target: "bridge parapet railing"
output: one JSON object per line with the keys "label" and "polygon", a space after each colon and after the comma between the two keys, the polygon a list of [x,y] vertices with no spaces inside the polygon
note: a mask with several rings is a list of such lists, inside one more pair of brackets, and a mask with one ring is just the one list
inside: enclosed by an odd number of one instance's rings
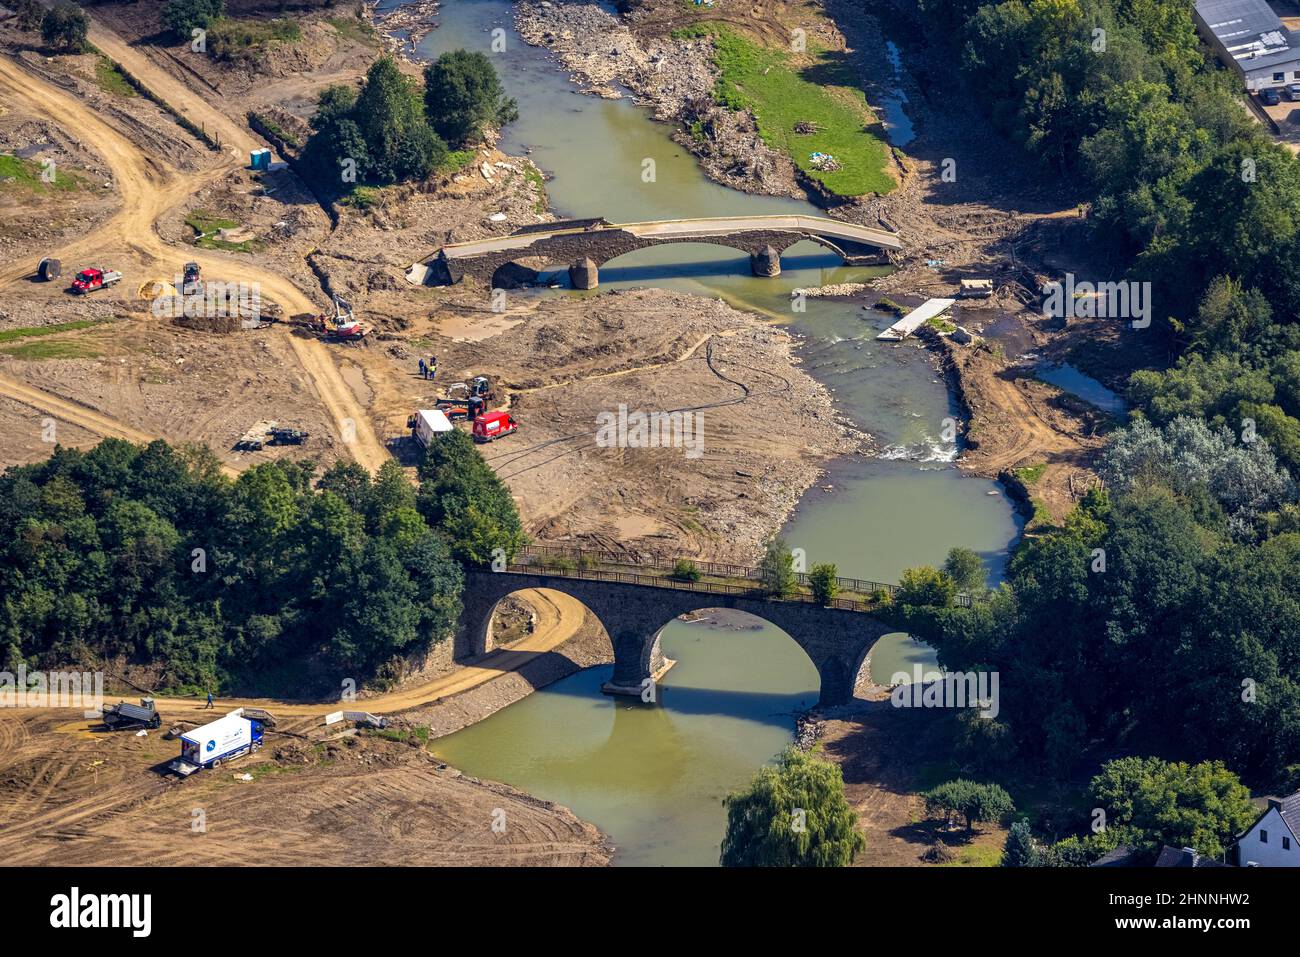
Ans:
{"label": "bridge parapet railing", "polygon": [[[540,565],[532,563],[513,563],[506,566],[506,571],[510,572],[631,584],[690,591],[707,594],[738,596],[770,601],[784,601],[818,604],[812,595],[798,592],[778,598],[762,587],[730,584],[724,582],[688,581],[661,575],[653,575],[597,568],[583,568]],[[824,606],[854,611],[870,611],[876,607],[874,603],[854,599],[836,598]]]}
{"label": "bridge parapet railing", "polygon": [[[762,580],[761,571],[758,567],[698,560],[693,558],[657,558],[641,559],[615,553],[569,546],[532,544],[524,546],[518,555],[539,567],[547,567],[549,561],[568,559],[573,562],[579,570],[603,567],[628,568],[672,574],[678,561],[688,562],[704,577],[757,582]],[[882,592],[892,599],[899,590],[898,584],[848,577],[836,577],[838,592],[869,596]],[[960,592],[954,599],[955,606],[971,607],[972,597]],[[811,588],[811,576],[806,573],[796,573],[796,582],[802,588]]]}

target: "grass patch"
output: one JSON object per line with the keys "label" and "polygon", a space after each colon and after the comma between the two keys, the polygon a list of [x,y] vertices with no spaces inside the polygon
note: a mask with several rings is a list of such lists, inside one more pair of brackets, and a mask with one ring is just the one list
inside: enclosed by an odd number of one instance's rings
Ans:
{"label": "grass patch", "polygon": [[83,176],[54,167],[54,182],[44,182],[41,177],[44,167],[39,162],[20,158],[11,154],[0,154],[0,189],[15,187],[19,189],[45,193],[54,192],[71,192],[82,188],[87,183]]}
{"label": "grass patch", "polygon": [[873,308],[877,310],[886,312],[900,317],[904,315],[907,310],[902,305],[886,297],[882,297],[874,304]]}
{"label": "grass patch", "polygon": [[469,149],[467,150],[455,150],[448,152],[439,168],[439,172],[448,174],[461,172],[475,160],[476,150]]}
{"label": "grass patch", "polygon": [[286,130],[269,117],[255,112],[251,111],[246,115],[251,128],[258,132],[262,132],[280,139],[285,144],[296,149],[300,148],[302,144],[298,136]]}
{"label": "grass patch", "polygon": [[359,210],[365,210],[380,203],[382,199],[382,190],[376,187],[358,186],[347,196],[340,200],[341,204],[350,206]]}
{"label": "grass patch", "polygon": [[926,320],[925,325],[930,328],[941,333],[950,333],[956,330],[956,324],[944,316],[940,315]]}
{"label": "grass patch", "polygon": [[138,95],[122,73],[118,69],[115,63],[106,57],[101,57],[96,61],[95,74],[96,83],[104,90],[115,95],[125,97],[134,97]]}
{"label": "grass patch", "polygon": [[539,215],[545,214],[547,207],[547,193],[542,173],[534,166],[527,164],[524,168],[525,177],[537,190],[538,198],[534,204],[534,212]]}
{"label": "grass patch", "polygon": [[301,29],[295,21],[283,19],[263,20],[235,20],[222,17],[212,22],[207,29],[207,39],[211,53],[216,59],[229,61],[240,59],[255,60],[261,58],[272,46],[295,43],[301,39]]}
{"label": "grass patch", "polygon": [[956,867],[996,867],[1000,866],[1003,849],[999,843],[973,843],[957,849],[957,856],[954,860],[947,862],[941,866]]}
{"label": "grass patch", "polygon": [[335,18],[325,18],[325,22],[334,28],[340,37],[369,45],[375,45],[379,42],[377,33],[372,24],[358,17],[337,17]]}
{"label": "grass patch", "polygon": [[[784,51],[768,48],[742,35],[723,23],[707,22],[673,31],[676,38],[712,36],[715,46],[714,61],[721,74],[713,95],[717,101],[728,108],[753,112],[765,143],[788,154],[801,170],[836,195],[849,196],[891,192],[897,186],[888,173],[889,149],[882,136],[868,129],[879,126],[861,90],[854,87],[852,75],[834,53],[810,50],[798,64]],[[841,168],[832,172],[814,168],[809,155],[816,152],[832,155]],[[795,134],[794,127],[799,122],[811,123],[816,131],[806,135]]]}
{"label": "grass patch", "polygon": [[254,240],[231,241],[223,239],[216,235],[219,230],[231,230],[239,228],[241,223],[203,210],[194,210],[184,220],[196,233],[195,245],[201,248],[247,253],[257,251],[261,246]]}
{"label": "grass patch", "polygon": [[93,358],[102,354],[89,344],[73,340],[60,340],[58,341],[40,341],[22,344],[2,349],[0,351],[16,358],[29,361],[39,361],[55,359]]}
{"label": "grass patch", "polygon": [[1013,473],[1022,482],[1027,485],[1035,484],[1040,480],[1046,469],[1046,463],[1040,463],[1035,465],[1015,469]]}
{"label": "grass patch", "polygon": [[371,729],[370,733],[387,740],[403,743],[408,743],[415,740],[422,746],[427,747],[430,742],[430,729],[426,726],[419,726],[412,729]]}
{"label": "grass patch", "polygon": [[108,320],[78,320],[36,327],[24,327],[0,331],[0,343],[10,342],[19,339],[52,335],[59,333],[79,330],[94,327]]}

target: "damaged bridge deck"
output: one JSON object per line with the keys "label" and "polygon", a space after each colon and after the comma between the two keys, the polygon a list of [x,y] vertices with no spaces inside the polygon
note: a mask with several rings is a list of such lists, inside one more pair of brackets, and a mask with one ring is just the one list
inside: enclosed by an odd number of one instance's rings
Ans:
{"label": "damaged bridge deck", "polygon": [[780,274],[780,253],[801,240],[812,240],[836,253],[848,264],[873,264],[887,261],[888,254],[903,249],[899,237],[894,232],[815,216],[795,215],[757,215],[611,224],[601,219],[557,222],[524,228],[513,234],[445,245],[407,271],[408,280],[418,285],[440,285],[458,282],[467,276],[496,285],[504,278],[518,278],[519,273],[536,275],[536,269],[522,264],[520,260],[567,263],[574,286],[589,289],[597,285],[600,265],[639,249],[671,243],[709,243],[749,252],[754,275],[773,276]]}

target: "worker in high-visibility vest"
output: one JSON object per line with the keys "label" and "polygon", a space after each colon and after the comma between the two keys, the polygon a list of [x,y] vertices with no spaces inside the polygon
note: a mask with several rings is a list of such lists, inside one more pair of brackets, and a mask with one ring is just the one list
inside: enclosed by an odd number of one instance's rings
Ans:
{"label": "worker in high-visibility vest", "polygon": [[428,365],[430,379],[436,379],[437,365],[438,361],[436,355],[431,355]]}

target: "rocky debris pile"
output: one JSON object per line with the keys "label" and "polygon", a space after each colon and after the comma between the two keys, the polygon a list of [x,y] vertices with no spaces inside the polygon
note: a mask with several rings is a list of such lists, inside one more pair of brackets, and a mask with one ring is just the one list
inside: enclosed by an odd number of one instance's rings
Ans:
{"label": "rocky debris pile", "polygon": [[435,20],[441,0],[419,0],[383,11],[377,9],[378,4],[376,0],[371,8],[372,20],[382,33],[386,45],[390,51],[409,60],[421,41],[440,25]]}
{"label": "rocky debris pile", "polygon": [[872,287],[867,283],[851,283],[828,284],[820,287],[800,288],[791,291],[791,298],[802,296],[806,298],[839,297],[847,297],[857,295]]}

